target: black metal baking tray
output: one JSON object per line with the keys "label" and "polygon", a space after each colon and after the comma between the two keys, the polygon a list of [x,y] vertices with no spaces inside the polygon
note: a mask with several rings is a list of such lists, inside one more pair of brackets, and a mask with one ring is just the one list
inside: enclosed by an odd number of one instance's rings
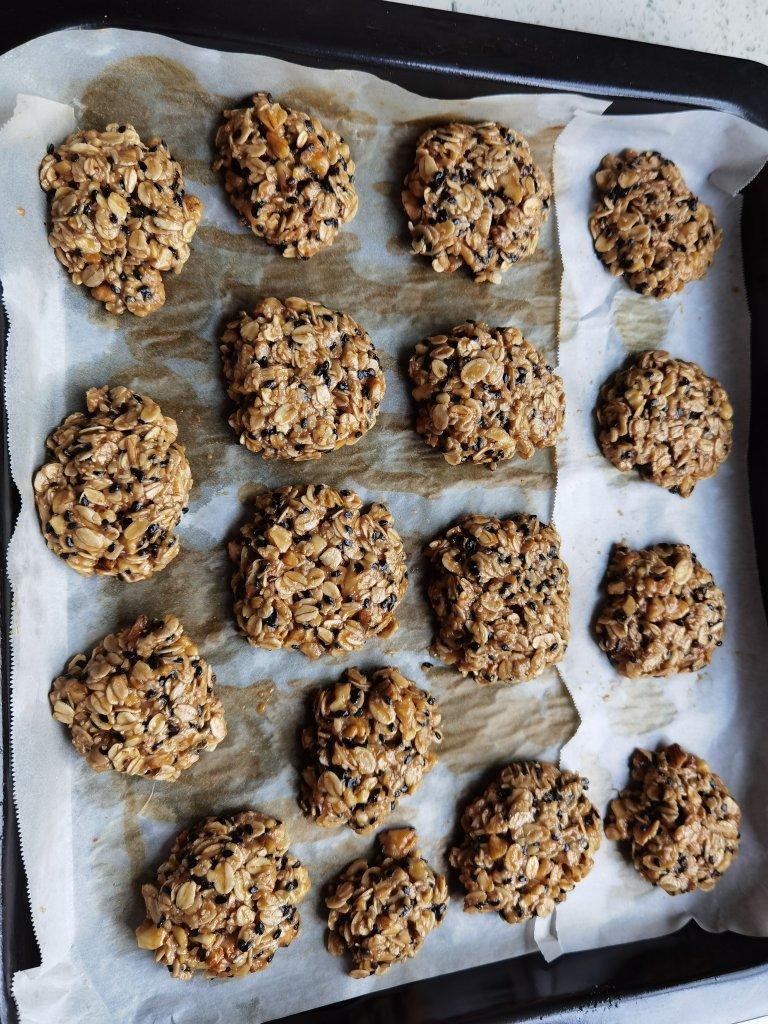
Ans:
{"label": "black metal baking tray", "polygon": [[[359,68],[423,94],[447,99],[511,91],[565,90],[612,98],[611,112],[641,113],[693,106],[726,110],[768,128],[768,68],[749,61],[370,0],[280,0],[273,4],[235,0],[115,0],[82,0],[75,6],[47,0],[13,0],[4,9],[2,48],[4,52],[34,37],[63,28],[111,26],[163,33],[200,46],[273,55],[311,66]],[[490,1024],[565,1014],[575,1024],[586,1008],[741,972],[754,973],[768,968],[768,940],[726,933],[709,935],[693,924],[663,938],[564,956],[548,966],[538,953],[394,989],[284,1019],[292,1024],[362,1024]],[[6,412],[2,407],[3,456],[0,462],[0,522],[3,737],[4,827],[2,845],[2,887],[3,985],[6,1020],[16,1020],[10,989],[13,972],[39,963],[29,913],[9,768],[9,646],[10,600],[5,554],[19,505],[8,464]],[[752,325],[752,414],[749,443],[750,493],[754,525],[765,523],[768,509],[768,406],[758,388],[768,371],[768,249],[763,245],[768,214],[768,174],[766,170],[745,189],[742,241]],[[768,537],[755,529],[763,601],[768,609]],[[1,326],[3,378],[5,366],[5,322]]]}

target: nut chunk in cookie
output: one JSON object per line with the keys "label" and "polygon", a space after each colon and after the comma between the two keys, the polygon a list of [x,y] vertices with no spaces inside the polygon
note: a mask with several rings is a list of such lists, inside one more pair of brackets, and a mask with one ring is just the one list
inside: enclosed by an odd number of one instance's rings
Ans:
{"label": "nut chunk in cookie", "polygon": [[88,655],[80,654],[71,659],[64,674],[55,679],[49,697],[55,718],[70,728],[74,747],[95,771],[116,771],[166,781],[176,781],[182,771],[197,762],[201,751],[213,751],[227,734],[222,704],[214,693],[215,675],[176,617],[170,615],[158,620],[140,616],[131,627],[107,636]]}
{"label": "nut chunk in cookie", "polygon": [[280,249],[285,257],[309,258],[332,244],[341,225],[352,220],[358,208],[358,196],[354,185],[355,167],[347,143],[335,132],[310,114],[282,106],[267,93],[254,93],[249,106],[224,111],[224,119],[216,134],[215,145],[218,156],[213,165],[214,171],[223,170],[224,186],[231,204],[256,235]]}
{"label": "nut chunk in cookie", "polygon": [[376,349],[367,332],[348,315],[331,310],[318,303],[295,297],[284,300],[268,297],[257,302],[252,314],[242,311],[227,325],[220,348],[228,394],[238,407],[228,420],[244,446],[265,457],[302,461],[320,458],[323,453],[356,443],[375,423],[385,390],[385,379]]}
{"label": "nut chunk in cookie", "polygon": [[562,380],[515,327],[493,328],[482,322],[467,322],[453,328],[449,334],[432,336],[417,344],[409,365],[409,373],[414,386],[412,393],[417,405],[416,428],[429,446],[439,449],[449,465],[471,462],[495,467],[499,462],[517,457],[529,459],[536,449],[553,445],[564,423],[565,397]]}
{"label": "nut chunk in cookie", "polygon": [[503,272],[535,251],[541,227],[548,217],[552,194],[550,182],[540,167],[535,164],[528,142],[521,134],[495,122],[477,124],[454,123],[436,126],[422,134],[417,143],[414,167],[403,182],[402,201],[408,220],[413,253],[429,257],[436,272],[454,272],[465,263],[478,282],[499,282]]}
{"label": "nut chunk in cookie", "polygon": [[465,675],[471,675],[480,683],[528,681],[562,659],[569,637],[570,592],[568,570],[559,553],[560,538],[556,530],[532,515],[518,514],[503,520],[481,515],[466,516],[427,546],[428,574],[428,594],[436,619],[436,635],[430,652]]}
{"label": "nut chunk in cookie", "polygon": [[697,364],[676,359],[663,351],[650,350],[641,353],[625,368],[612,375],[601,388],[595,412],[598,442],[604,455],[622,472],[637,470],[641,477],[684,497],[690,496],[697,482],[713,476],[731,450],[733,409],[725,391],[718,381],[705,375]]}
{"label": "nut chunk in cookie", "polygon": [[155,962],[166,967],[173,978],[188,980],[201,971],[209,978],[243,977],[267,968],[279,948],[289,946],[299,933],[300,919],[298,907],[310,889],[309,875],[298,859],[289,852],[287,831],[280,821],[256,811],[244,811],[225,817],[209,817],[180,832],[166,861],[159,868],[156,881],[142,886],[147,918],[136,930],[138,946],[155,952]]}
{"label": "nut chunk in cookie", "polygon": [[711,573],[704,568],[687,545],[667,543],[635,551],[620,543],[613,547],[605,578],[606,596],[598,613],[596,631],[599,645],[608,655],[620,674],[631,678],[667,676],[682,672],[698,671],[710,663],[715,650],[724,640],[726,610],[724,594],[716,585]]}
{"label": "nut chunk in cookie", "polygon": [[242,527],[239,538],[229,544],[229,554],[236,568],[231,583],[235,598],[234,611],[239,628],[253,646],[269,649],[292,648],[314,659],[324,654],[341,655],[360,648],[373,636],[390,637],[398,627],[393,612],[407,590],[408,578],[404,548],[388,507],[376,502],[364,509],[361,498],[351,490],[337,491],[325,485],[297,485],[266,492],[255,499],[252,519]]}
{"label": "nut chunk in cookie", "polygon": [[417,954],[429,933],[442,922],[448,907],[449,898],[445,876],[436,873],[419,853],[417,834],[413,828],[386,830],[377,837],[382,851],[370,862],[363,858],[353,861],[328,888],[325,902],[329,912],[326,946],[333,955],[349,954],[354,966],[349,973],[354,979],[383,974],[394,964],[401,963]]}
{"label": "nut chunk in cookie", "polygon": [[672,895],[698,890],[710,891],[738,854],[741,812],[722,779],[711,771],[707,763],[674,743],[654,752],[636,749],[630,759],[630,783],[611,803],[605,822],[605,835],[609,839],[628,843],[634,867],[652,884]]}
{"label": "nut chunk in cookie", "polygon": [[132,125],[109,124],[104,131],[81,130],[71,134],[59,147],[50,146],[40,166],[40,185],[48,195],[50,210],[50,245],[76,285],[84,285],[109,313],[122,314],[125,310],[142,318],[162,307],[166,297],[162,274],[171,271],[178,275],[190,255],[189,246],[203,213],[200,199],[186,192],[181,165],[173,159],[165,142],[155,137],[143,142]]}
{"label": "nut chunk in cookie", "polygon": [[639,152],[627,148],[620,155],[606,154],[595,176],[599,199],[588,223],[596,254],[613,276],[624,276],[631,288],[640,294],[663,300],[681,290],[690,282],[704,277],[722,240],[722,232],[716,223],[711,209],[694,195],[687,186],[678,167],[659,153],[651,151]]}
{"label": "nut chunk in cookie", "polygon": [[441,718],[435,699],[394,668],[386,667],[365,675],[355,667],[346,671],[339,682],[317,692],[313,705],[313,722],[303,730],[301,738],[306,760],[302,775],[299,803],[306,816],[325,828],[346,825],[363,835],[376,828],[397,805],[402,795],[413,793],[419,786],[425,773],[433,768],[437,760],[434,750],[443,738],[440,730]]}
{"label": "nut chunk in cookie", "polygon": [[163,414],[157,403],[124,387],[103,387],[86,391],[86,412],[71,413],[50,435],[46,443],[52,457],[34,476],[35,499],[44,537],[50,549],[81,575],[115,576],[127,582],[146,580],[165,567],[179,552],[179,542],[174,530],[186,510],[193,479],[183,446],[177,442],[178,430],[175,420]]}
{"label": "nut chunk in cookie", "polygon": [[574,772],[560,771],[550,762],[524,761],[507,765],[480,797],[469,804],[461,816],[462,841],[450,852],[450,863],[458,872],[465,891],[464,910],[471,913],[497,913],[511,925],[535,916],[546,917],[592,869],[594,856],[602,839],[600,816],[585,794],[589,782]]}

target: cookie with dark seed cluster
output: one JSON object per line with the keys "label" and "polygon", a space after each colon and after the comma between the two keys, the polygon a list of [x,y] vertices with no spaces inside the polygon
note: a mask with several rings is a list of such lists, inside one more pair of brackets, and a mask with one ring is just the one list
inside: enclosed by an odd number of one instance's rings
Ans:
{"label": "cookie with dark seed cluster", "polygon": [[257,302],[252,314],[242,311],[227,325],[220,348],[229,397],[238,404],[229,421],[244,446],[264,457],[302,461],[320,458],[323,453],[357,443],[375,423],[385,390],[385,379],[376,349],[368,333],[347,314],[330,310],[319,303],[295,297],[284,300],[268,297]]}
{"label": "cookie with dark seed cluster", "polygon": [[441,718],[435,699],[391,666],[365,675],[356,668],[348,669],[338,683],[317,692],[313,705],[313,722],[303,730],[301,740],[307,762],[303,770],[299,803],[305,814],[324,828],[346,825],[362,835],[376,828],[397,805],[401,797],[414,792],[424,776],[436,763],[435,749],[442,739],[440,728]]}
{"label": "cookie with dark seed cluster", "polygon": [[55,679],[49,697],[55,718],[70,729],[74,746],[96,772],[111,770],[166,781],[175,781],[183,771],[198,761],[201,752],[214,750],[227,734],[222,705],[214,693],[215,675],[175,616],[151,620],[141,615],[131,627],[105,637],[88,656],[80,653],[70,660],[65,673]]}
{"label": "cookie with dark seed cluster", "polygon": [[465,891],[464,910],[471,913],[497,913],[511,925],[535,916],[546,917],[592,869],[594,856],[602,839],[600,815],[584,793],[589,783],[575,772],[557,770],[555,765],[545,762],[527,761],[507,765],[481,796],[468,805],[461,817],[462,841],[450,852],[450,863],[458,872]]}
{"label": "cookie with dark seed cluster", "polygon": [[173,978],[188,980],[200,971],[210,978],[242,977],[266,969],[279,949],[290,945],[299,933],[300,919],[298,907],[310,888],[308,872],[289,850],[285,826],[276,819],[256,811],[243,811],[227,817],[209,817],[180,832],[166,861],[159,868],[156,881],[142,886],[147,916],[136,932],[138,946],[154,952],[155,962],[166,967]]}
{"label": "cookie with dark seed cluster", "polygon": [[710,891],[732,863],[739,850],[741,812],[722,779],[711,771],[706,761],[689,753],[676,743],[653,752],[637,748],[631,756],[629,785],[612,801],[606,818],[605,833],[608,839],[627,843],[634,866],[650,883],[673,895],[697,890]]}
{"label": "cookie with dark seed cluster", "polygon": [[709,571],[702,566],[687,544],[655,544],[640,550],[633,550],[624,544],[614,545],[605,577],[606,595],[598,613],[596,631],[599,645],[608,655],[620,674],[631,678],[643,676],[666,676],[682,672],[698,671],[710,663],[715,649],[722,644],[725,634],[725,598]]}
{"label": "cookie with dark seed cluster", "polygon": [[658,152],[626,149],[620,155],[606,154],[595,176],[599,199],[588,223],[597,255],[613,276],[624,276],[630,287],[640,294],[664,299],[679,291],[690,282],[704,277],[722,240],[722,231],[717,225],[712,210],[692,193],[686,184],[678,167]]}
{"label": "cookie with dark seed cluster", "polygon": [[193,479],[184,449],[177,441],[178,425],[153,400],[122,387],[100,387],[86,391],[86,412],[71,413],[51,434],[46,442],[52,458],[34,476],[35,499],[44,537],[50,549],[81,575],[115,576],[129,583],[146,579],[165,567],[179,552],[179,542],[174,530],[186,510]]}
{"label": "cookie with dark seed cluster", "polygon": [[165,141],[155,137],[143,142],[132,125],[108,124],[104,131],[80,130],[70,135],[60,146],[50,146],[40,166],[40,182],[49,199],[51,228],[48,242],[76,285],[83,285],[114,315],[127,311],[144,318],[165,303],[164,272],[180,273],[190,254],[189,245],[203,213],[200,199],[187,193],[181,166],[171,155]]}
{"label": "cookie with dark seed cluster", "polygon": [[405,552],[388,507],[374,502],[365,510],[358,494],[321,485],[298,485],[267,492],[255,498],[252,519],[242,527],[239,538],[228,545],[235,570],[232,579],[237,625],[252,645],[272,650],[281,648],[296,649],[312,659],[327,653],[338,656],[360,648],[374,636],[389,637],[398,629],[393,611],[404,595],[408,584]]}
{"label": "cookie with dark seed cluster", "polygon": [[562,659],[569,637],[570,592],[567,567],[559,556],[560,537],[555,529],[531,515],[519,514],[503,520],[481,515],[466,516],[427,546],[426,555],[429,565],[428,596],[436,617],[436,634],[430,652],[445,663],[456,667],[462,675],[472,675],[478,683],[513,682],[531,679]]}
{"label": "cookie with dark seed cluster", "polygon": [[351,220],[357,211],[358,199],[355,187],[355,165],[346,142],[335,132],[310,114],[282,106],[267,93],[254,93],[249,106],[224,111],[224,120],[217,132],[215,143],[218,156],[213,165],[213,170],[223,170],[224,186],[232,205],[257,236],[278,247],[286,257],[309,258],[332,244],[341,225]]}
{"label": "cookie with dark seed cluster", "polygon": [[468,322],[455,327],[446,335],[436,335],[418,343],[409,365],[409,373],[414,385],[413,396],[417,404],[417,429],[429,446],[439,449],[449,464],[456,465],[466,461],[491,466],[515,457],[530,458],[536,449],[553,445],[563,425],[565,406],[563,383],[534,347],[513,327],[493,328],[482,322]]}
{"label": "cookie with dark seed cluster", "polygon": [[417,143],[414,167],[405,179],[402,196],[414,253],[428,257],[437,272],[454,272],[465,264],[477,281],[498,283],[503,272],[535,251],[541,228],[549,214],[552,192],[550,183],[542,169],[535,164],[528,142],[521,134],[495,122],[477,124],[454,123],[436,126],[422,134]]}
{"label": "cookie with dark seed cluster", "polygon": [[598,442],[604,455],[622,472],[636,470],[643,478],[684,497],[690,496],[698,481],[713,476],[731,451],[733,410],[726,392],[716,379],[707,376],[697,364],[673,358],[667,352],[650,350],[639,354],[629,365],[611,376],[601,388],[595,413],[598,430]]}
{"label": "cookie with dark seed cluster", "polygon": [[377,837],[382,851],[370,862],[362,858],[352,862],[328,888],[325,902],[329,910],[326,946],[333,955],[349,954],[354,966],[349,973],[354,979],[385,973],[392,965],[401,963],[417,954],[429,933],[441,923],[448,908],[449,898],[445,876],[436,873],[420,854],[415,829],[403,828],[384,831]]}

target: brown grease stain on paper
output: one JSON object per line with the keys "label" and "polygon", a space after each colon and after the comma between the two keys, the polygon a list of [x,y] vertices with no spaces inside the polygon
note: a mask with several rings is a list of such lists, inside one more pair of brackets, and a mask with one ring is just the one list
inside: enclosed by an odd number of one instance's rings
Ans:
{"label": "brown grease stain on paper", "polygon": [[618,290],[615,295],[611,311],[613,323],[626,352],[633,355],[649,349],[663,348],[666,335],[674,310],[663,302],[639,296],[626,290]]}

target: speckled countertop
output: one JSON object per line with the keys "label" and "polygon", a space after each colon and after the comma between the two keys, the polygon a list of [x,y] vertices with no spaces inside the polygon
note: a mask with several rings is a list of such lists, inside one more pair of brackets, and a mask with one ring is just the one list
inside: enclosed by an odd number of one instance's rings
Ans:
{"label": "speckled countertop", "polygon": [[622,3],[615,0],[479,0],[397,0],[422,6],[597,33],[603,35],[671,45],[687,49],[708,51],[748,58],[768,64],[768,2],[763,0],[637,0],[633,3]]}

